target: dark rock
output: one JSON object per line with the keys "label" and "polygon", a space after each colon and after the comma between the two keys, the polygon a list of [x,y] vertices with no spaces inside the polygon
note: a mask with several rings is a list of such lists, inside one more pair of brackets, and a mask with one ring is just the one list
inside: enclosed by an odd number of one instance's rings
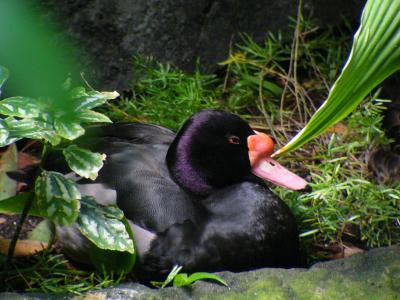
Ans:
{"label": "dark rock", "polygon": [[[240,273],[222,272],[218,274],[228,282],[229,288],[214,283],[206,282],[197,282],[190,287],[180,288],[168,288],[157,290],[151,289],[137,283],[129,283],[120,285],[116,287],[95,291],[73,299],[220,299],[346,299],[359,300],[370,299],[400,299],[400,245],[377,249],[354,255],[348,258],[316,264],[309,269],[273,269],[269,268]],[[38,295],[5,293],[0,295],[0,299],[48,299],[44,295]],[[50,299],[61,299],[65,296],[49,296]]]}
{"label": "dark rock", "polygon": [[[126,89],[130,86],[132,72],[131,59],[134,54],[152,55],[162,62],[170,62],[187,71],[193,71],[196,67],[197,57],[201,59],[201,68],[207,71],[215,71],[217,67],[216,63],[226,58],[229,51],[229,47],[237,41],[240,32],[246,32],[253,36],[256,41],[261,41],[269,31],[275,32],[279,30],[292,34],[288,25],[290,16],[296,16],[298,1],[280,0],[201,0],[195,1],[173,0],[76,0],[67,1],[58,0],[40,0],[46,10],[51,12],[65,26],[67,34],[77,44],[83,47],[88,52],[88,59],[83,65],[83,69],[90,70],[94,66],[98,80],[97,89]],[[304,15],[315,17],[320,25],[334,24],[340,21],[343,16],[351,20],[358,20],[365,0],[303,0]]]}

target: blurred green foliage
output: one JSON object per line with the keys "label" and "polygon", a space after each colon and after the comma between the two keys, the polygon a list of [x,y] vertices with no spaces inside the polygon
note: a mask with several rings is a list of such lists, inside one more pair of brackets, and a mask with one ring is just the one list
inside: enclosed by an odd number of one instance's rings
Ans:
{"label": "blurred green foliage", "polygon": [[45,13],[40,11],[39,4],[25,0],[20,0],[16,1],[0,1],[0,64],[9,69],[12,74],[6,88],[3,91],[3,96],[14,95],[48,98],[55,102],[53,106],[57,105],[63,110],[68,110],[70,108],[61,87],[64,81],[69,77],[75,79],[78,70],[76,60],[77,50],[72,48],[67,41],[58,39],[56,34],[55,25],[50,23],[46,17]]}

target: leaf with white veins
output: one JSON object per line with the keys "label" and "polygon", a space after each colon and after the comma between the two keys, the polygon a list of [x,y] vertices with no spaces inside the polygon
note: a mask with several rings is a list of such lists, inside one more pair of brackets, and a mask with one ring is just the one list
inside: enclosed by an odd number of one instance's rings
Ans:
{"label": "leaf with white veins", "polygon": [[10,138],[15,138],[19,139],[24,137],[27,138],[38,139],[42,138],[42,131],[40,126],[40,122],[38,122],[33,119],[27,118],[19,120],[12,117],[10,117],[4,120],[4,124],[8,130]]}
{"label": "leaf with white veins", "polygon": [[78,116],[80,120],[81,121],[85,123],[104,122],[108,123],[112,123],[112,122],[106,115],[90,110],[84,110],[80,112],[79,112]]}
{"label": "leaf with white veins", "polygon": [[38,207],[42,212],[45,217],[62,225],[73,224],[79,215],[81,195],[74,181],[70,180],[60,173],[50,171],[48,172],[43,172],[41,176],[35,181],[35,191]]}
{"label": "leaf with white veins", "polygon": [[67,119],[59,118],[57,118],[54,122],[54,127],[59,135],[64,138],[69,140],[73,140],[84,134],[85,130],[84,129],[80,124]]}
{"label": "leaf with white veins", "polygon": [[81,148],[75,145],[71,145],[64,149],[63,148],[63,153],[66,160],[69,166],[74,172],[83,177],[92,179],[92,181],[96,179],[99,171],[103,165],[103,161],[106,157],[106,155],[92,152],[88,150]]}
{"label": "leaf with white veins", "polygon": [[135,253],[133,240],[131,239],[123,221],[123,213],[119,208],[112,206],[104,207],[97,204],[93,197],[84,196],[81,201],[82,206],[78,221],[79,228],[83,235],[84,235],[98,247],[103,249],[127,252],[133,254]]}
{"label": "leaf with white veins", "polygon": [[108,100],[110,100],[114,99],[120,95],[115,91],[113,92],[108,92],[88,91],[85,96],[81,96],[81,97],[74,100],[78,102],[78,103],[75,109],[76,113],[82,110],[87,110],[99,106],[103,104]]}
{"label": "leaf with white veins", "polygon": [[0,101],[0,114],[10,116],[14,116],[24,118],[34,118],[39,116],[40,111],[40,107],[38,102],[36,99],[24,97],[16,96],[18,97],[11,97]]}
{"label": "leaf with white veins", "polygon": [[9,132],[8,131],[5,127],[4,121],[0,119],[0,147],[6,146],[7,144],[6,142],[9,136]]}

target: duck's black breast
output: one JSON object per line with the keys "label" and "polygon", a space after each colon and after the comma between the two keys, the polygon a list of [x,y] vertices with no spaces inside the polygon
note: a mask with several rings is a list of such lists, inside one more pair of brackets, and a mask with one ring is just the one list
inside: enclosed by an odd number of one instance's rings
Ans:
{"label": "duck's black breast", "polygon": [[[201,214],[201,209],[193,196],[189,195],[178,186],[171,178],[165,162],[165,157],[170,143],[175,136],[172,132],[162,127],[137,123],[115,124],[107,126],[102,126],[100,135],[95,135],[93,139],[87,137],[81,142],[93,150],[106,154],[107,158],[103,167],[100,172],[96,182],[116,191],[117,204],[124,212],[125,216],[135,224],[153,232],[160,232],[177,222],[182,222],[188,219],[195,221]],[[93,129],[90,134],[95,133],[97,129]]]}
{"label": "duck's black breast", "polygon": [[146,255],[141,260],[138,268],[144,278],[150,274],[150,278],[156,274],[167,275],[172,265],[183,265],[186,272],[203,271],[216,271],[223,270],[240,271],[263,267],[290,267],[298,265],[299,261],[298,242],[298,234],[295,221],[288,207],[264,186],[253,182],[243,182],[220,189],[206,198],[203,203],[209,213],[205,217],[195,222],[188,220],[182,223],[175,224],[157,236]]}

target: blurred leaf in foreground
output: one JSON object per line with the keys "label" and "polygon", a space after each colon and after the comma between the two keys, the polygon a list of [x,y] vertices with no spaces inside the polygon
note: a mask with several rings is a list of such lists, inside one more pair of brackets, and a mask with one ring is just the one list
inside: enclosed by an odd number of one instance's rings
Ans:
{"label": "blurred leaf in foreground", "polygon": [[[9,95],[17,95],[34,97],[35,98],[39,96],[53,100],[57,100],[57,105],[64,107],[68,107],[68,101],[63,100],[63,93],[61,86],[67,77],[78,73],[79,68],[73,58],[77,52],[65,40],[61,40],[55,33],[54,24],[49,24],[45,22],[44,14],[37,9],[38,4],[33,5],[32,1],[22,0],[16,1],[0,1],[0,34],[1,38],[0,49],[0,65],[4,66],[10,71],[11,75],[7,85],[3,92]],[[0,69],[0,88],[7,75],[5,69]]]}

